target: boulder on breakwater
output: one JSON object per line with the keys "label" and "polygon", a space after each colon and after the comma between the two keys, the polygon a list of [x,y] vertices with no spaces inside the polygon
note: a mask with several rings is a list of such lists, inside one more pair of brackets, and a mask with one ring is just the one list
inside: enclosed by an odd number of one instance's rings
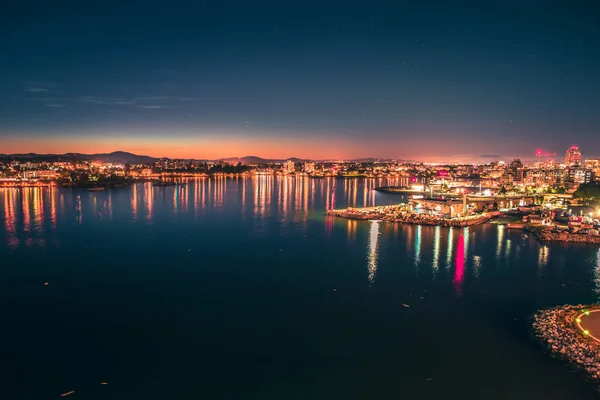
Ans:
{"label": "boulder on breakwater", "polygon": [[549,228],[544,229],[536,227],[528,227],[527,230],[531,231],[536,237],[539,241],[544,242],[552,242],[575,243],[600,244],[600,236],[587,234],[583,234],[567,232],[554,232]]}
{"label": "boulder on breakwater", "polygon": [[600,345],[590,338],[584,335],[575,324],[575,320],[583,309],[588,309],[594,306],[574,305],[567,305],[537,312],[533,317],[532,327],[534,335],[552,356],[565,362],[572,368],[580,373],[588,380],[594,383],[600,392]]}

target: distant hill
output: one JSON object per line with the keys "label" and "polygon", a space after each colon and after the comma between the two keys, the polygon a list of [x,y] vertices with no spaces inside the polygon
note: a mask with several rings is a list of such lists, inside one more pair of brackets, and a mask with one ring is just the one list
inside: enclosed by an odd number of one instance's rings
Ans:
{"label": "distant hill", "polygon": [[[27,161],[70,161],[74,160],[85,161],[98,161],[128,164],[151,164],[160,160],[169,159],[164,157],[158,158],[145,155],[137,155],[132,153],[121,151],[116,151],[109,153],[87,154],[83,153],[47,154],[28,153],[26,154],[0,154],[0,158],[9,159],[15,159]],[[272,164],[272,163],[281,164],[289,160],[297,163],[301,163],[313,161],[314,160],[304,159],[294,157],[281,159],[267,159],[256,156],[247,156],[243,157],[229,157],[216,160],[194,160],[198,162],[202,161],[209,162],[222,162],[233,165],[238,163],[255,165]],[[366,160],[376,160],[374,159],[363,159]]]}
{"label": "distant hill", "polygon": [[290,160],[296,163],[300,163],[310,161],[306,160],[297,158],[281,159],[266,159],[256,156],[247,156],[243,157],[232,157],[224,158],[214,161],[220,162],[224,162],[232,165],[236,165],[239,161],[243,164],[259,165],[268,164],[279,164],[283,163],[288,160]]}
{"label": "distant hill", "polygon": [[361,158],[357,159],[354,159],[349,161],[356,162],[390,162],[394,160],[390,159],[372,158]]}
{"label": "distant hill", "polygon": [[268,164],[276,161],[264,159],[260,157],[254,156],[246,156],[241,158],[241,162],[244,164]]}
{"label": "distant hill", "polygon": [[69,160],[92,161],[98,161],[129,164],[147,164],[154,163],[160,159],[143,155],[137,155],[130,153],[121,151],[117,151],[107,154],[103,153],[99,154],[69,153],[63,154],[38,154],[34,153],[20,154],[7,154],[0,155],[0,157],[14,159],[36,161],[65,161]]}
{"label": "distant hill", "polygon": [[107,154],[95,154],[91,156],[93,160],[103,161],[108,162],[117,163],[140,164],[148,164],[157,162],[160,159],[144,155],[137,155],[130,153],[121,151],[117,151]]}

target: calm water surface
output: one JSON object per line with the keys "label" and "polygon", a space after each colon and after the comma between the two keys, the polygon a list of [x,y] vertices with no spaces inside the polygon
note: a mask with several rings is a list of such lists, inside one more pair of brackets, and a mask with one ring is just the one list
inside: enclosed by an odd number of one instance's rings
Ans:
{"label": "calm water surface", "polygon": [[325,208],[397,203],[405,198],[373,192],[373,187],[397,182],[382,180],[348,180],[266,177],[197,179],[178,187],[154,187],[148,183],[100,192],[56,188],[0,189],[0,363],[3,399],[55,399],[74,389],[73,399],[155,400],[159,399],[596,399],[592,389],[564,366],[551,360],[529,337],[527,317],[539,308],[560,304],[597,302],[600,285],[598,246],[541,245],[531,237],[492,224],[462,229],[409,226],[325,218]]}

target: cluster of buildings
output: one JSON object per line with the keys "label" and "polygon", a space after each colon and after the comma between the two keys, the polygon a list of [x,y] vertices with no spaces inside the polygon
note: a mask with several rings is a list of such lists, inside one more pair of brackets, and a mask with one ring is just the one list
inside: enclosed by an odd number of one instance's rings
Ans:
{"label": "cluster of buildings", "polygon": [[148,164],[132,164],[85,161],[40,161],[9,159],[0,160],[0,184],[11,184],[85,179],[96,181],[109,178],[144,179],[157,179],[164,175],[187,176],[227,175],[278,174],[317,177],[337,177],[398,178],[399,185],[414,190],[459,191],[477,187],[479,192],[491,191],[496,192],[529,192],[552,191],[562,193],[573,191],[581,184],[595,182],[600,178],[600,159],[584,159],[578,146],[571,146],[566,152],[563,163],[550,160],[542,161],[540,151],[536,162],[526,166],[519,158],[507,163],[501,161],[482,164],[433,164],[409,162],[369,160],[359,161],[314,161],[300,162],[289,160],[278,163],[242,164],[238,162],[234,165],[223,161],[215,162],[164,159]]}

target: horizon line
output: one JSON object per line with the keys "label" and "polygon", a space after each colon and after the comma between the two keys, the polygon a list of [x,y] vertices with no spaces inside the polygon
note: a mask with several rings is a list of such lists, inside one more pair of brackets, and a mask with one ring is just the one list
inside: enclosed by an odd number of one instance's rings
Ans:
{"label": "horizon line", "polygon": [[[104,155],[108,155],[116,153],[125,153],[140,157],[145,157],[157,159],[212,161],[220,161],[230,159],[240,159],[253,157],[268,161],[269,160],[286,161],[291,159],[295,159],[309,161],[344,161],[367,160],[383,160],[413,162],[419,163],[436,164],[447,164],[460,163],[469,164],[469,162],[456,160],[452,162],[449,158],[472,158],[480,159],[480,164],[509,160],[535,161],[535,156],[527,156],[531,158],[527,158],[516,156],[497,156],[491,157],[487,155],[483,156],[477,156],[470,154],[442,156],[427,156],[416,159],[411,159],[404,157],[375,157],[369,156],[345,158],[341,157],[327,158],[321,158],[299,157],[295,156],[289,157],[265,157],[254,155],[221,157],[217,158],[156,156],[147,154],[139,154],[124,150],[116,150],[111,152],[93,153],[79,152],[49,153],[25,152],[1,153],[0,155],[5,156],[31,155],[46,156],[85,155],[85,156]],[[438,159],[435,161],[425,161],[425,159],[434,159]]]}

